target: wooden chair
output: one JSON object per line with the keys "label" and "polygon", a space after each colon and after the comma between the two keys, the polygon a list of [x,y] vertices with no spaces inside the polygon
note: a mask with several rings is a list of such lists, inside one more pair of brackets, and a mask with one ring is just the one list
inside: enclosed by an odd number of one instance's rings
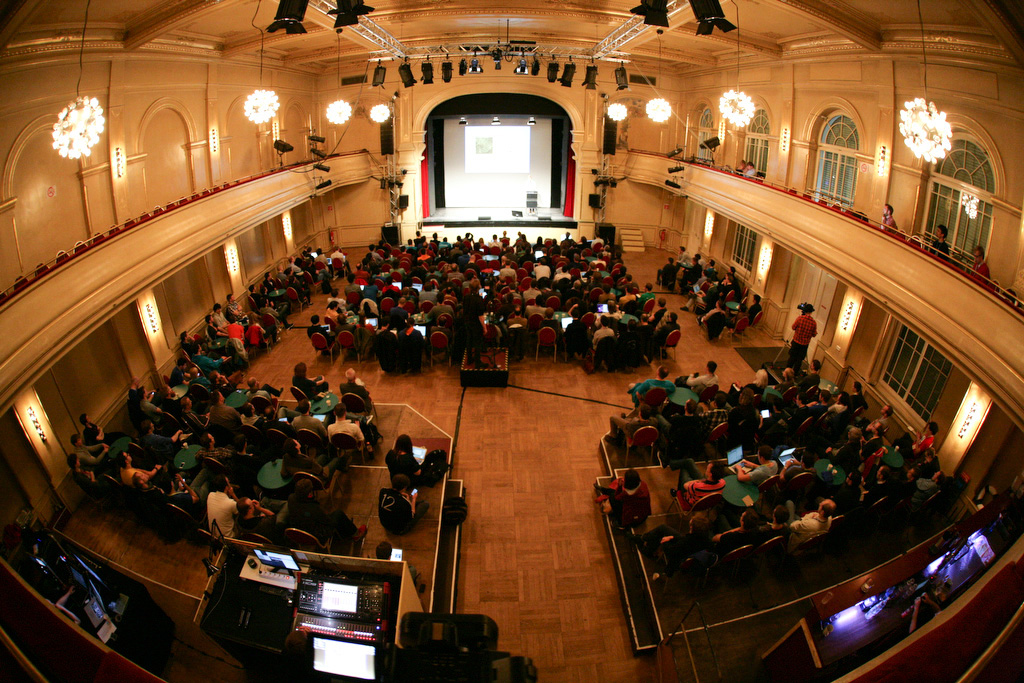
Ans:
{"label": "wooden chair", "polygon": [[758,486],[759,492],[759,502],[763,503],[762,508],[766,515],[770,513],[770,505],[780,487],[782,480],[781,474],[775,474],[764,481]]}
{"label": "wooden chair", "polygon": [[654,310],[656,303],[655,298],[649,298],[644,304],[643,309],[643,313],[650,314]]}
{"label": "wooden chair", "polygon": [[283,445],[289,438],[286,433],[273,427],[271,427],[266,430],[265,436],[272,445],[279,446]]}
{"label": "wooden chair", "polygon": [[808,472],[802,472],[794,477],[785,484],[785,492],[795,499],[801,497],[805,496],[810,487],[814,485],[815,481],[815,474]]}
{"label": "wooden chair", "polygon": [[782,396],[782,404],[792,404],[795,400],[799,392],[799,386],[795,386],[791,387],[784,392]]}
{"label": "wooden chair", "polygon": [[381,315],[389,315],[390,311],[393,307],[395,303],[394,299],[387,297],[380,301],[379,308]]}
{"label": "wooden chair", "polygon": [[336,341],[336,345],[340,347],[343,353],[349,350],[354,350],[357,356],[357,361],[361,361],[361,355],[357,346],[354,335],[349,330],[343,330],[338,335]]}
{"label": "wooden chair", "polygon": [[581,323],[588,329],[592,328],[594,324],[596,319],[596,315],[592,312],[586,312],[581,318]]}
{"label": "wooden chair", "polygon": [[738,319],[732,332],[733,336],[737,336],[742,334],[750,325],[749,318],[744,315]]}
{"label": "wooden chair", "polygon": [[763,311],[759,311],[754,318],[750,323],[751,327],[758,325],[761,321],[763,319],[764,313]]}
{"label": "wooden chair", "polygon": [[713,509],[724,502],[724,497],[720,492],[716,492],[704,496],[697,501],[690,509],[690,512],[695,514]]}
{"label": "wooden chair", "polygon": [[310,340],[315,352],[315,357],[319,357],[322,352],[327,351],[333,364],[333,355],[336,345],[328,342],[326,337],[321,332],[316,332],[311,335]]}
{"label": "wooden chair", "polygon": [[290,547],[298,549],[310,549],[316,552],[330,554],[331,539],[325,544],[320,542],[314,535],[296,528],[286,528],[284,532],[285,537]]}
{"label": "wooden chair", "polygon": [[665,342],[661,348],[662,356],[669,349],[671,349],[673,360],[676,360],[676,348],[681,338],[681,332],[678,330],[673,330],[668,335]]}
{"label": "wooden chair", "polygon": [[808,433],[817,419],[812,416],[805,419],[803,423],[797,428],[792,437],[794,442],[799,443],[804,439],[804,435]]}
{"label": "wooden chair", "polygon": [[259,444],[263,438],[263,434],[256,426],[249,424],[242,424],[240,428],[240,432],[246,439],[249,444]]}
{"label": "wooden chair", "polygon": [[767,540],[755,548],[751,555],[752,558],[764,558],[764,561],[767,561],[767,557],[772,553],[784,548],[786,541],[786,536],[780,535]]}
{"label": "wooden chair", "polygon": [[715,426],[709,434],[705,443],[715,449],[716,451],[719,450],[718,445],[724,439],[728,437],[728,422],[722,422]]}
{"label": "wooden chair", "polygon": [[197,383],[193,383],[189,385],[188,395],[194,404],[199,403],[205,403],[209,401],[210,397],[209,391],[207,389],[204,385]]}
{"label": "wooden chair", "polygon": [[249,401],[257,415],[261,415],[267,408],[273,406],[273,402],[266,397],[254,394],[249,400]]}
{"label": "wooden chair", "polygon": [[443,331],[435,331],[429,336],[430,346],[430,355],[431,367],[434,363],[435,351],[442,351],[450,364],[449,342],[448,337]]}
{"label": "wooden chair", "polygon": [[549,327],[541,327],[538,332],[538,337],[537,346],[535,354],[535,360],[539,359],[539,349],[542,347],[549,347],[553,349],[553,362],[557,362],[557,336],[555,330]]}
{"label": "wooden chair", "polygon": [[451,329],[453,326],[453,316],[447,313],[444,313],[439,316],[436,321],[438,325],[447,329]]}
{"label": "wooden chair", "polygon": [[655,427],[648,425],[636,430],[631,437],[627,434],[626,441],[626,449],[625,456],[627,466],[631,447],[651,447],[652,461],[655,454],[655,448],[660,434],[659,430]]}
{"label": "wooden chair", "polygon": [[546,302],[546,306],[555,310],[559,310],[561,303],[559,297],[555,295],[550,295]]}
{"label": "wooden chair", "polygon": [[286,295],[292,305],[293,310],[297,309],[301,311],[305,307],[306,303],[302,302],[296,290],[292,287],[288,287],[286,290]]}
{"label": "wooden chair", "polygon": [[421,313],[425,314],[429,313],[432,308],[433,308],[434,304],[433,302],[425,300],[420,302],[419,309]]}
{"label": "wooden chair", "polygon": [[211,474],[215,475],[221,475],[230,476],[231,472],[229,467],[215,457],[205,457],[201,459],[203,467],[210,470]]}
{"label": "wooden chair", "polygon": [[822,547],[827,537],[827,532],[822,532],[804,541],[790,552],[793,555],[805,555]]}

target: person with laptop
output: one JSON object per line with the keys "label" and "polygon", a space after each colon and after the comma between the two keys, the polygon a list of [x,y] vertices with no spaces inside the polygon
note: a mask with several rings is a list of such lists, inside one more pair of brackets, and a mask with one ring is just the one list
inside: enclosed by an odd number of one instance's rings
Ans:
{"label": "person with laptop", "polygon": [[298,415],[293,418],[291,422],[292,427],[297,431],[303,429],[311,431],[318,435],[325,445],[328,441],[329,437],[325,426],[323,420],[320,416],[314,416],[310,414],[310,400],[302,400],[297,404],[296,408]]}
{"label": "person with laptop", "polygon": [[778,474],[779,466],[773,455],[773,448],[768,445],[762,445],[758,450],[758,456],[756,464],[749,460],[742,460],[734,466],[738,481],[758,486],[772,476]]}
{"label": "person with laptop", "polygon": [[412,530],[418,521],[428,512],[429,503],[417,500],[418,489],[409,490],[412,484],[408,476],[400,473],[392,477],[390,487],[382,488],[379,493],[378,506],[378,517],[382,525],[388,532],[399,535],[405,534]]}

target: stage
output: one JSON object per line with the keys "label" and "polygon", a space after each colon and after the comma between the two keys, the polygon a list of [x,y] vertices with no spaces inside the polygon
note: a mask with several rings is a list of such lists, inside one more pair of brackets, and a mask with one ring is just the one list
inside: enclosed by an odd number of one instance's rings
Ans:
{"label": "stage", "polygon": [[435,232],[441,237],[451,238],[469,231],[476,237],[483,237],[487,239],[492,235],[507,231],[512,236],[519,232],[524,232],[531,241],[535,241],[536,237],[561,239],[568,231],[573,239],[578,239],[578,224],[573,218],[562,216],[562,210],[557,208],[537,208],[532,215],[527,207],[491,207],[489,208],[443,208],[435,209],[421,223],[421,232],[429,236]]}

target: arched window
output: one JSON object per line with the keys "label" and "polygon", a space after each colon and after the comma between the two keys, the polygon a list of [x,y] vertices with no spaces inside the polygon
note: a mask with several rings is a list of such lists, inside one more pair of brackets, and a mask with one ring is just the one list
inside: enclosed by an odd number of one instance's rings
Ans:
{"label": "arched window", "polygon": [[710,161],[714,154],[709,150],[701,146],[705,141],[716,136],[715,125],[713,115],[710,109],[706,108],[701,114],[700,118],[698,136],[698,149],[697,154],[698,158]]}
{"label": "arched window", "polygon": [[846,151],[859,149],[859,136],[855,123],[846,115],[836,115],[830,119],[823,129],[819,144],[818,169],[816,188],[816,197],[833,200],[846,207],[852,206],[855,198],[857,175],[857,159]]}
{"label": "arched window", "polygon": [[[973,248],[980,243],[987,251],[992,219],[992,196],[995,189],[993,169],[987,152],[975,142],[964,137],[954,136],[951,149],[945,158],[935,165],[932,176],[929,206],[925,230],[929,236],[935,236],[938,225],[946,225],[948,232],[947,240],[953,258],[969,265],[973,263]],[[971,198],[977,198],[976,206]],[[973,219],[968,211],[975,214]]]}
{"label": "arched window", "polygon": [[770,125],[767,113],[764,109],[757,109],[752,120],[747,128],[746,141],[746,148],[744,158],[755,166],[759,174],[765,174],[767,170],[769,143]]}

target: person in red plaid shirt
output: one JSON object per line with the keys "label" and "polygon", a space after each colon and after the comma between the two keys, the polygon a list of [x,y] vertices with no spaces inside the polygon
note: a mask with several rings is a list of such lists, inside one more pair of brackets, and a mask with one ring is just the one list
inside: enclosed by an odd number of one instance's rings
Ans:
{"label": "person in red plaid shirt", "polygon": [[813,337],[817,336],[817,323],[811,315],[814,311],[814,307],[809,302],[797,307],[803,312],[794,322],[791,328],[794,332],[791,342],[787,366],[798,372],[807,354],[808,345]]}

